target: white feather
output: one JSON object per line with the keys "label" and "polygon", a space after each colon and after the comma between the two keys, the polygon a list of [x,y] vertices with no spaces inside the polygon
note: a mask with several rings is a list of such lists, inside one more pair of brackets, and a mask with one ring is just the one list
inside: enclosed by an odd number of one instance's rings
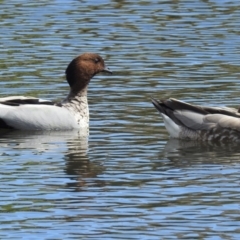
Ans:
{"label": "white feather", "polygon": [[166,115],[162,113],[159,113],[162,115],[165,125],[166,128],[171,137],[176,138],[178,138],[181,131],[180,126],[179,126],[171,119]]}
{"label": "white feather", "polygon": [[59,129],[64,130],[79,128],[79,127],[74,117],[68,109],[55,106],[43,105],[29,105],[11,106],[0,104],[0,118],[4,120],[6,124],[12,127],[22,130],[55,130]]}

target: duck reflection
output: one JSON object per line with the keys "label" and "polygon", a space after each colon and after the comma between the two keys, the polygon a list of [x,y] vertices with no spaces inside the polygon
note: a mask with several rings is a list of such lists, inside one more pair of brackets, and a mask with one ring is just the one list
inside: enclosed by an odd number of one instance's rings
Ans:
{"label": "duck reflection", "polygon": [[187,166],[195,164],[228,164],[235,161],[240,159],[240,147],[236,144],[229,144],[217,142],[211,142],[191,141],[174,139],[170,139],[166,144],[162,154],[171,161],[171,163],[177,166]]}
{"label": "duck reflection", "polygon": [[105,182],[97,180],[97,176],[102,173],[103,167],[92,162],[90,162],[87,154],[88,146],[88,132],[82,130],[80,131],[44,131],[20,131],[4,130],[0,129],[0,146],[2,154],[8,155],[14,157],[15,154],[29,155],[29,150],[31,150],[32,157],[36,159],[36,155],[46,156],[46,160],[50,158],[50,161],[54,163],[59,161],[59,156],[65,160],[65,168],[64,170],[67,176],[71,180],[66,185],[67,187],[72,188],[76,191],[79,191],[90,184],[92,186],[103,186]]}
{"label": "duck reflection", "polygon": [[68,182],[67,186],[75,189],[75,191],[80,191],[84,188],[89,186],[94,187],[100,187],[105,185],[104,181],[98,179],[97,176],[102,173],[104,169],[103,166],[90,162],[87,154],[88,142],[85,137],[80,139],[79,138],[76,140],[68,141],[68,149],[66,153],[65,152],[64,157],[66,164],[65,172],[69,176],[71,180],[74,180],[74,182]]}

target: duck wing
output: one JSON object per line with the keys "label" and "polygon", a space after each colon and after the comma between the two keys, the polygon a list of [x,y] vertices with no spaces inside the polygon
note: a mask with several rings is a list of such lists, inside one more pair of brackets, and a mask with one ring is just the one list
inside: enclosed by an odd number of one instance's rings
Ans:
{"label": "duck wing", "polygon": [[0,104],[3,104],[11,106],[17,106],[25,104],[39,104],[50,105],[54,105],[55,103],[49,100],[41,99],[32,97],[18,96],[10,96],[12,97],[8,97],[0,98]]}

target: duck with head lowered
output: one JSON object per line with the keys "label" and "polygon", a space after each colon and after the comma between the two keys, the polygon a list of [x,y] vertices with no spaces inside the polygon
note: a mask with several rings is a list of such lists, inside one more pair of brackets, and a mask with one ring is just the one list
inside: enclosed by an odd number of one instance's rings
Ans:
{"label": "duck with head lowered", "polygon": [[40,99],[32,97],[16,96],[0,98],[0,128],[16,129],[23,130],[68,130],[89,127],[89,113],[87,97],[87,90],[90,80],[97,74],[103,72],[112,73],[105,65],[103,58],[94,53],[85,53],[73,59],[69,64],[66,70],[66,78],[70,87],[70,91],[67,97],[62,102],[57,103],[47,100]]}
{"label": "duck with head lowered", "polygon": [[201,141],[233,142],[240,143],[240,116],[239,109],[234,108],[222,107],[216,107],[200,106],[187,103],[173,98],[159,100],[155,99],[151,99],[153,104],[163,118],[166,128],[172,138],[185,139]]}

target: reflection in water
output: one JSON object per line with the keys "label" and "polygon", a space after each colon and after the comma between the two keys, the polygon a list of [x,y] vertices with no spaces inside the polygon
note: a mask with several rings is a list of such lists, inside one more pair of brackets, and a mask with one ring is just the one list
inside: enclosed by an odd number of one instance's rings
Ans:
{"label": "reflection in water", "polygon": [[83,139],[76,139],[69,141],[70,140],[67,141],[68,149],[64,154],[64,158],[66,162],[66,167],[65,171],[72,181],[68,183],[67,184],[68,187],[73,188],[77,191],[83,190],[81,189],[87,185],[98,186],[100,186],[99,187],[104,185],[103,181],[97,179],[97,175],[103,171],[103,167],[99,165],[95,164],[90,161],[89,161],[88,157],[86,153],[87,147],[87,142],[86,138],[81,138]]}
{"label": "reflection in water", "polygon": [[230,164],[234,162],[239,159],[240,154],[240,150],[238,144],[230,144],[232,143],[227,144],[216,142],[211,142],[191,141],[175,139],[170,139],[166,144],[163,152],[165,156],[171,161],[171,163],[179,167],[190,166],[194,164]]}
{"label": "reflection in water", "polygon": [[[0,141],[0,147],[3,155],[9,155],[14,156],[16,150],[21,152],[25,152],[30,149],[35,156],[41,154],[52,153],[58,152],[63,154],[66,166],[65,168],[65,172],[71,180],[67,185],[69,187],[78,190],[85,185],[85,178],[95,177],[102,171],[102,167],[90,162],[87,155],[88,143],[88,130],[80,129],[82,130],[64,131],[14,131],[2,129],[0,131],[1,136]],[[60,162],[62,157],[61,155],[57,156]],[[51,158],[56,158],[55,154],[52,156],[50,154]],[[96,186],[103,183],[96,182]]]}

